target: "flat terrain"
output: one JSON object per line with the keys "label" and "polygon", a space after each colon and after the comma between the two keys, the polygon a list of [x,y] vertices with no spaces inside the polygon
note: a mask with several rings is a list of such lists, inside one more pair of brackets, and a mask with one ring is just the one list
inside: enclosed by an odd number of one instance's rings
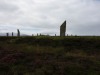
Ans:
{"label": "flat terrain", "polygon": [[65,37],[52,37],[40,36],[36,37],[34,36],[32,37],[0,37],[0,75],[100,75],[100,37],[95,37],[97,36],[92,37],[88,36],[80,37],[79,36],[73,37],[75,36],[69,37],[71,36]]}

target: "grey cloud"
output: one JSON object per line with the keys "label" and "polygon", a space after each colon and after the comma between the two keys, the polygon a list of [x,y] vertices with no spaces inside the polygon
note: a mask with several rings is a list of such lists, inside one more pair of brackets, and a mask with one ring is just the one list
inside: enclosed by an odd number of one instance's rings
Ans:
{"label": "grey cloud", "polygon": [[76,28],[75,26],[74,30],[71,31],[74,31],[74,34],[85,35],[100,35],[99,30],[100,32],[100,25],[92,25],[90,26],[84,26],[78,27]]}
{"label": "grey cloud", "polygon": [[18,15],[19,10],[18,6],[14,4],[7,0],[0,0],[0,23],[1,25],[10,24],[11,22],[11,24],[16,21],[16,17],[17,18],[19,14]]}
{"label": "grey cloud", "polygon": [[[6,0],[7,3],[5,4],[8,4],[8,8],[6,7],[0,10],[4,11],[2,12],[10,11],[8,12],[12,11],[10,15],[5,15],[7,16],[1,15],[0,16],[0,17],[5,18],[0,20],[0,23],[5,24],[5,23],[13,25],[16,28],[30,29],[30,32],[28,30],[28,33],[32,33],[31,32],[35,33],[38,32],[51,34],[55,33],[59,34],[59,28],[61,24],[64,20],[67,20],[67,33],[70,34],[92,34],[98,34],[100,35],[98,32],[100,29],[99,27],[100,23],[100,8],[100,4],[99,0],[9,0],[12,2],[9,2]],[[12,12],[15,11],[17,12]],[[26,31],[27,33],[27,30]]]}
{"label": "grey cloud", "polygon": [[9,3],[10,2],[2,1],[0,0],[0,12],[7,13],[9,12],[13,12],[17,10],[19,8],[13,4]]}

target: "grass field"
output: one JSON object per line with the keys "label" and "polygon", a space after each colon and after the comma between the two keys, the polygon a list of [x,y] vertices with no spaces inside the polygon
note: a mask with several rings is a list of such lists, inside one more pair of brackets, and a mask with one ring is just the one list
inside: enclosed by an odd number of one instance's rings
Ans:
{"label": "grass field", "polygon": [[35,36],[31,37],[0,37],[0,75],[100,75],[100,37],[98,36],[99,37],[93,36],[95,37],[86,36],[82,37],[76,36],[77,37],[72,36],[64,37],[50,37],[40,36],[36,37]]}

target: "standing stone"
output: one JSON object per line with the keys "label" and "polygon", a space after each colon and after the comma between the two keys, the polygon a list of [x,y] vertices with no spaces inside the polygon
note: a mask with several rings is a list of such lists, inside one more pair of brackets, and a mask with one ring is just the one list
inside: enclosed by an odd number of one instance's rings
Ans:
{"label": "standing stone", "polygon": [[9,33],[6,33],[7,37],[9,36]]}
{"label": "standing stone", "polygon": [[31,35],[34,36],[34,34]]}
{"label": "standing stone", "polygon": [[73,36],[72,33],[71,36]]}
{"label": "standing stone", "polygon": [[41,37],[41,32],[40,35]]}
{"label": "standing stone", "polygon": [[17,31],[17,36],[20,37],[20,32],[18,28]]}
{"label": "standing stone", "polygon": [[38,37],[38,32],[37,35]]}
{"label": "standing stone", "polygon": [[12,33],[12,38],[13,36],[13,31]]}
{"label": "standing stone", "polygon": [[65,36],[66,30],[66,21],[64,21],[64,22],[60,27],[60,36]]}

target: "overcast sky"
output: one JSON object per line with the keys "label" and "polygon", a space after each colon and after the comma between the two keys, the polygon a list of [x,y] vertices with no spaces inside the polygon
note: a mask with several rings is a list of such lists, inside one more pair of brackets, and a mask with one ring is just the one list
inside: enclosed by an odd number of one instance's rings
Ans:
{"label": "overcast sky", "polygon": [[58,34],[59,36],[59,28],[62,23],[66,20],[67,22],[66,30],[67,28],[66,34],[81,35],[100,35],[100,0],[0,0],[0,33],[9,32],[16,32],[17,29],[20,29],[21,32],[27,34],[45,33],[48,34]]}

